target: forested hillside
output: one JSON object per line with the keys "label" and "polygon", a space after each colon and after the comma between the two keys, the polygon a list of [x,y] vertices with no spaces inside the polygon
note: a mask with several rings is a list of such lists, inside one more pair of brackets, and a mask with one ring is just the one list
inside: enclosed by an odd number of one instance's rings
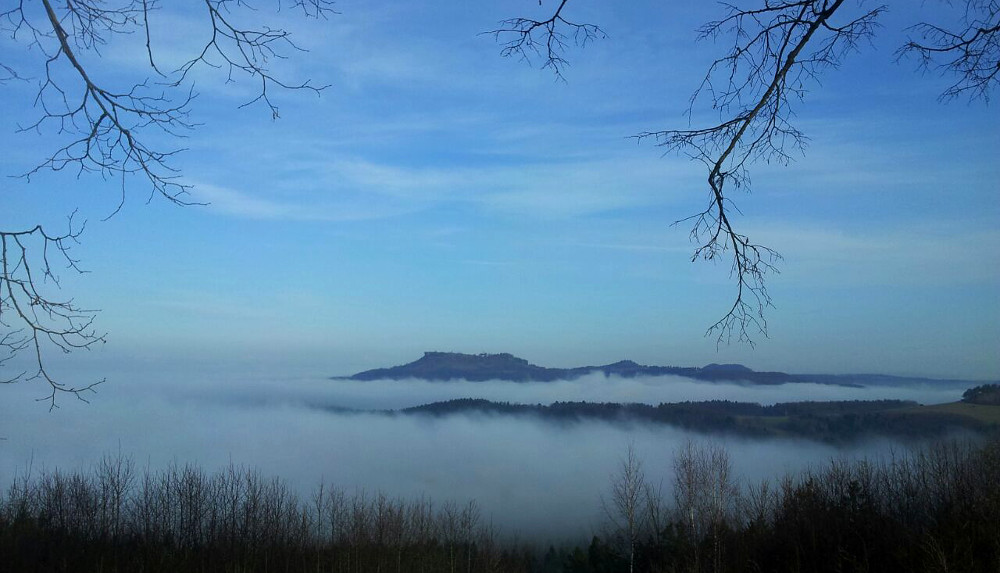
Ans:
{"label": "forested hillside", "polygon": [[1000,406],[981,406],[984,412],[971,413],[962,409],[948,409],[938,406],[924,407],[912,401],[897,400],[792,402],[769,405],[721,400],[695,402],[663,403],[656,406],[632,403],[556,402],[550,405],[501,403],[480,399],[456,399],[399,410],[400,414],[442,416],[461,414],[524,415],[562,423],[592,420],[626,423],[644,422],[668,425],[709,434],[737,435],[747,437],[800,437],[831,443],[845,443],[881,436],[909,439],[941,438],[955,432],[990,434],[1000,430]]}

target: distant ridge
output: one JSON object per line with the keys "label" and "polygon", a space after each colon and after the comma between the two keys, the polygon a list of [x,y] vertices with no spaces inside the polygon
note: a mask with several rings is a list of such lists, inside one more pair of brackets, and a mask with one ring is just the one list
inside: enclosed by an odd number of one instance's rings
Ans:
{"label": "distant ridge", "polygon": [[702,433],[735,435],[754,438],[777,437],[806,438],[828,443],[843,444],[878,435],[908,440],[939,438],[958,431],[984,435],[997,435],[1000,429],[1000,406],[978,406],[963,403],[923,406],[914,401],[896,400],[810,402],[791,402],[768,405],[720,400],[658,404],[573,402],[555,402],[549,405],[494,402],[483,399],[454,399],[384,413],[392,415],[420,415],[438,417],[458,415],[531,416],[554,422],[569,423],[597,420],[614,423],[642,422],[668,425]]}
{"label": "distant ridge", "polygon": [[813,383],[854,387],[873,385],[888,386],[928,383],[937,385],[951,384],[969,387],[976,383],[959,380],[936,380],[932,379],[859,374],[841,375],[802,375],[779,372],[758,372],[740,364],[711,364],[701,367],[656,366],[642,365],[628,359],[601,366],[585,366],[570,368],[551,368],[539,366],[508,353],[488,354],[469,354],[450,352],[429,351],[416,361],[403,365],[364,371],[352,375],[333,379],[366,381],[385,379],[395,380],[414,379],[434,381],[465,380],[474,382],[492,380],[520,382],[546,382],[575,379],[594,373],[627,378],[643,376],[659,376],[672,375],[713,382],[724,381],[771,385],[790,383]]}

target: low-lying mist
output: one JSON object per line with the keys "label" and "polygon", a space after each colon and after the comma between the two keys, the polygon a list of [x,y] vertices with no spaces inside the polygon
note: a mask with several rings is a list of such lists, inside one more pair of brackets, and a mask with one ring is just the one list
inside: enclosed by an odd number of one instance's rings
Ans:
{"label": "low-lying mist", "polygon": [[937,404],[960,400],[963,388],[952,385],[933,386],[929,384],[906,387],[873,386],[853,387],[806,383],[767,385],[709,382],[674,376],[625,378],[610,377],[597,373],[573,380],[547,382],[469,381],[384,380],[362,381],[308,379],[244,379],[238,382],[239,391],[226,384],[178,383],[162,382],[165,391],[178,398],[198,397],[224,401],[253,402],[270,402],[279,401],[362,410],[383,410],[407,408],[433,402],[462,398],[481,398],[493,401],[529,404],[550,404],[557,401],[577,401],[657,404],[667,402],[722,400],[759,403],[769,405],[779,402],[845,400],[869,400],[890,399],[913,400],[923,404]]}
{"label": "low-lying mist", "polygon": [[[615,379],[597,375],[574,381],[549,383],[381,381],[360,382],[317,379],[260,379],[190,378],[180,381],[150,374],[139,381],[106,386],[86,405],[64,395],[53,413],[31,400],[42,390],[37,383],[5,387],[0,418],[0,485],[28,469],[87,469],[104,454],[119,452],[133,456],[138,466],[158,469],[171,464],[197,464],[209,472],[233,464],[252,466],[268,476],[279,476],[305,495],[322,480],[349,491],[363,489],[406,498],[429,497],[438,502],[478,500],[485,514],[504,530],[534,537],[563,538],[589,535],[602,523],[601,496],[608,494],[609,480],[630,442],[643,460],[647,477],[669,488],[673,454],[685,441],[710,439],[666,426],[595,423],[554,424],[532,418],[463,415],[438,418],[362,413],[331,413],[315,406],[363,409],[394,409],[454,398],[470,397],[525,403],[581,400],[649,403],[717,399],[772,403],[780,401],[900,398],[932,403],[956,400],[960,391],[929,388],[848,388],[816,385],[750,386],[696,382],[681,378]],[[886,451],[895,445],[882,439],[841,449],[806,441],[711,438],[729,448],[736,474],[753,481],[825,462],[832,457],[853,457]]]}

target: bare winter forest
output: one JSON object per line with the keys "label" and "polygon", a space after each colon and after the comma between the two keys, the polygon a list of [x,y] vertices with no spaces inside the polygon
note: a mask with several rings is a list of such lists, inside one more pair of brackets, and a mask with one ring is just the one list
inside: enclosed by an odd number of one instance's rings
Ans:
{"label": "bare winter forest", "polygon": [[642,461],[628,448],[603,500],[606,515],[602,528],[587,542],[546,547],[493,527],[473,499],[464,504],[392,497],[384,492],[346,491],[322,483],[308,496],[299,496],[280,479],[264,476],[250,468],[232,466],[211,474],[190,464],[157,471],[143,470],[127,455],[106,456],[89,472],[29,471],[18,477],[0,499],[0,554],[8,571],[169,571],[494,572],[733,571],[940,571],[993,572],[1000,560],[1000,441],[943,442],[887,458],[841,461],[774,480],[748,482],[733,474],[725,448],[689,443],[674,453],[672,494],[646,479]]}

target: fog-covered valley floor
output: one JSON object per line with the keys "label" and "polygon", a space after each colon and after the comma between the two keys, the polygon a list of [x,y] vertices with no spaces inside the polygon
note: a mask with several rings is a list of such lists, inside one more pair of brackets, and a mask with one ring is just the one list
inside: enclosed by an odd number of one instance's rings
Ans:
{"label": "fog-covered valley floor", "polygon": [[64,396],[57,410],[47,414],[45,405],[31,401],[41,392],[37,383],[8,386],[0,410],[0,485],[23,471],[87,469],[105,454],[119,452],[132,456],[140,468],[160,469],[171,464],[196,464],[210,472],[231,464],[252,466],[266,476],[279,476],[304,495],[322,481],[350,492],[361,489],[407,498],[428,497],[437,502],[477,500],[485,515],[504,531],[556,539],[589,535],[602,523],[601,495],[607,495],[609,480],[630,442],[644,462],[647,478],[669,488],[673,454],[686,440],[715,441],[729,449],[736,475],[754,481],[824,463],[831,458],[885,453],[903,446],[881,438],[842,448],[806,441],[781,439],[761,440],[709,437],[665,426],[595,422],[556,424],[523,416],[459,415],[446,417],[394,416],[371,412],[337,413],[324,409],[334,407],[367,410],[398,409],[441,400],[470,397],[530,404],[560,401],[664,402],[723,399],[765,403],[806,400],[911,399],[927,404],[958,400],[962,392],[953,388],[852,388],[816,385],[748,386],[699,382],[675,377],[622,379],[594,375],[573,381],[547,383],[383,381],[359,382],[310,377],[295,378],[206,376],[181,380],[155,372],[128,384],[108,385],[87,405]]}

